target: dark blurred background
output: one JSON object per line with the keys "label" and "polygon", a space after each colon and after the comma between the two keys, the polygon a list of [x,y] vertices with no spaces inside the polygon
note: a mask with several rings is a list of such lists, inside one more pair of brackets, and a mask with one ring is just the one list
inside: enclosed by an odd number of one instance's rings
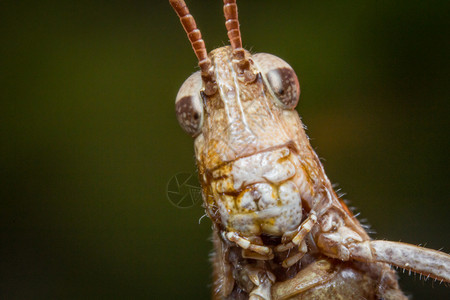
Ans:
{"label": "dark blurred background", "polygon": [[[192,140],[179,127],[174,114],[174,100],[180,84],[196,69],[196,59],[178,20],[167,1],[85,1],[1,1],[0,6],[0,117],[0,299],[208,299],[210,294],[211,269],[208,263],[210,223],[206,218],[198,222],[203,213],[200,203],[189,209],[178,209],[168,201],[165,190],[170,179],[179,172],[195,173]],[[282,57],[293,66],[300,78],[302,94],[298,109],[331,180],[337,183],[376,231],[375,238],[421,244],[448,252],[450,247],[449,194],[449,52],[448,1],[243,1],[238,1],[244,45],[254,52],[269,52]],[[221,1],[192,1],[188,4],[202,32],[209,50],[227,43]],[[448,299],[450,291],[445,285],[405,274],[401,280],[402,288],[416,299]]]}

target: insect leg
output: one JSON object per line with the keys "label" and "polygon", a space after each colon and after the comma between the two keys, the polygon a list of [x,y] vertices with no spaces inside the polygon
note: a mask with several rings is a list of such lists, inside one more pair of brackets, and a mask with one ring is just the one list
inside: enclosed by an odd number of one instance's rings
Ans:
{"label": "insect leg", "polygon": [[292,248],[292,247],[301,245],[302,242],[308,233],[312,230],[313,226],[317,223],[317,217],[314,212],[311,212],[308,217],[304,220],[297,230],[297,232],[290,242],[283,244],[281,244],[276,247],[275,246],[275,251],[280,252],[282,252]]}
{"label": "insect leg", "polygon": [[272,273],[268,271],[264,272],[258,271],[260,272],[254,272],[249,274],[249,278],[255,286],[251,292],[250,291],[249,300],[272,300],[271,293],[272,284],[276,281],[276,277]]}
{"label": "insect leg", "polygon": [[[275,252],[283,252],[291,249],[296,246],[298,247],[298,252],[287,258],[282,262],[282,267],[287,268],[293,265],[299,261],[304,255],[308,250],[307,246],[304,240],[306,236],[312,229],[317,222],[317,217],[314,212],[310,212],[309,216],[304,220],[297,230],[294,236],[290,241],[291,242],[281,244],[275,247]],[[288,236],[292,236],[291,232],[282,237],[286,240]]]}
{"label": "insect leg", "polygon": [[250,250],[267,257],[272,255],[272,249],[266,246],[255,245],[245,238],[240,236],[238,233],[234,232],[226,232],[228,233],[223,233],[224,238],[225,238],[230,241],[235,243],[242,248]]}
{"label": "insect leg", "polygon": [[310,214],[307,219],[303,222],[296,236],[292,239],[292,243],[296,245],[300,245],[300,244],[304,239],[307,234],[311,231],[313,227],[317,222],[317,217],[314,213],[310,213]]}
{"label": "insect leg", "polygon": [[441,281],[450,282],[450,255],[442,252],[400,242],[382,241],[376,240],[362,242],[349,245],[350,255],[353,259],[366,262],[383,262],[403,268]]}
{"label": "insect leg", "polygon": [[298,250],[299,252],[289,257],[282,262],[282,266],[285,268],[289,268],[290,267],[296,263],[307,253],[308,249],[305,241],[303,240],[300,245]]}
{"label": "insect leg", "polygon": [[380,262],[391,264],[438,280],[450,282],[450,255],[442,252],[399,242],[373,240],[364,240],[353,231],[346,226],[342,226],[332,232],[319,234],[317,241],[317,245],[325,255],[345,261],[353,259],[359,261],[371,263]]}

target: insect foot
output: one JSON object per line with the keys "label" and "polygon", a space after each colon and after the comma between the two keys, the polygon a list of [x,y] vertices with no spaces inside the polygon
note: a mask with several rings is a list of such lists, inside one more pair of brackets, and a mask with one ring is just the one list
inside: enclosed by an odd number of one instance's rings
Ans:
{"label": "insect foot", "polygon": [[283,244],[281,244],[275,247],[275,252],[283,252],[291,249],[295,246],[297,246],[299,252],[293,255],[289,255],[282,263],[283,268],[288,268],[292,266],[300,260],[308,250],[307,246],[304,240],[306,236],[312,229],[317,222],[317,217],[314,212],[310,212],[309,216],[303,221],[296,231],[290,232],[285,233],[282,238],[282,242],[291,239],[291,241]]}
{"label": "insect foot", "polygon": [[265,246],[261,246],[253,243],[247,239],[241,236],[235,232],[231,232],[225,233],[224,231],[223,236],[231,242],[235,243],[239,246],[244,249],[247,249],[255,252],[263,256],[265,260],[266,259],[270,259],[273,258],[272,252],[271,248]]}

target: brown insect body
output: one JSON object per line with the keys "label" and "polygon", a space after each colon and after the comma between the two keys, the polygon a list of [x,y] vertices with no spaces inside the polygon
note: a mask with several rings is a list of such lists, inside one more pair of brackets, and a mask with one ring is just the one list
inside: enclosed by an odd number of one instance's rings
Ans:
{"label": "brown insect body", "polygon": [[270,54],[261,53],[252,55],[242,48],[235,1],[224,0],[224,9],[231,46],[215,49],[205,57],[205,46],[193,19],[183,1],[170,1],[180,17],[199,60],[201,70],[188,78],[179,91],[176,101],[177,117],[183,129],[195,138],[195,152],[206,212],[213,222],[214,257],[214,299],[328,299],[332,298],[353,299],[407,299],[399,289],[395,273],[388,264],[393,264],[441,280],[450,281],[450,257],[444,253],[406,244],[382,241],[372,241],[358,221],[337,196],[306,136],[302,123],[295,109],[300,93],[300,88],[294,71],[286,62]]}
{"label": "brown insect body", "polygon": [[[236,204],[246,190],[254,190],[251,175],[246,182],[235,189],[232,174],[237,160],[249,158],[259,153],[269,153],[285,148],[296,158],[295,175],[280,182],[294,181],[300,188],[304,218],[291,229],[299,227],[314,207],[320,224],[334,226],[333,232],[348,228],[363,240],[371,240],[357,220],[348,213],[336,196],[317,156],[311,147],[297,112],[280,108],[266,86],[262,76],[257,76],[253,82],[245,83],[239,79],[239,69],[232,66],[232,47],[222,47],[211,52],[210,57],[215,70],[218,93],[204,100],[205,112],[202,132],[195,140],[196,157],[205,200],[206,211],[215,224],[214,236],[216,253],[213,258],[215,273],[215,292],[217,299],[247,299],[251,293],[265,299],[264,285],[272,287],[272,297],[276,299],[316,297],[323,294],[324,298],[334,295],[362,297],[369,299],[389,298],[388,295],[395,295],[396,299],[400,299],[401,292],[398,288],[394,273],[387,264],[344,263],[324,257],[319,248],[321,228],[317,226],[306,240],[308,250],[301,260],[288,268],[282,266],[283,261],[300,253],[294,247],[265,256],[239,247],[222,235],[231,232],[236,232],[259,246],[269,246],[273,249],[282,244],[283,234],[269,235],[263,229],[266,222],[274,222],[274,218],[258,217],[259,210],[247,211],[249,220],[241,218],[239,222],[257,228],[256,232],[246,234],[239,225],[229,221],[223,221],[223,215],[245,213],[246,209]],[[252,67],[257,61],[277,66],[278,59],[268,54],[256,54],[250,59]],[[259,178],[252,178],[259,183],[269,181]],[[221,212],[219,206],[227,205],[226,212]],[[271,185],[277,187],[276,182],[272,179]],[[293,284],[297,289],[292,290]]]}

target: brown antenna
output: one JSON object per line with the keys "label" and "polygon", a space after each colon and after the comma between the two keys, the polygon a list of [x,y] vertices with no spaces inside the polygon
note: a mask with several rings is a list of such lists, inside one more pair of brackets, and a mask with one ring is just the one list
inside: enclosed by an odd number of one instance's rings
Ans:
{"label": "brown antenna", "polygon": [[191,43],[193,49],[198,59],[199,63],[198,63],[201,70],[202,76],[205,82],[212,81],[212,73],[210,70],[211,62],[207,55],[207,51],[200,31],[197,27],[196,23],[193,17],[190,13],[188,8],[183,0],[169,0],[171,5],[179,17],[183,27],[184,28]]}
{"label": "brown antenna", "polygon": [[227,34],[229,38],[233,51],[235,57],[239,62],[240,67],[244,69],[248,67],[248,62],[245,58],[245,51],[242,46],[242,42],[241,35],[239,27],[238,14],[236,0],[224,0],[224,14],[226,22],[225,23],[227,30]]}

